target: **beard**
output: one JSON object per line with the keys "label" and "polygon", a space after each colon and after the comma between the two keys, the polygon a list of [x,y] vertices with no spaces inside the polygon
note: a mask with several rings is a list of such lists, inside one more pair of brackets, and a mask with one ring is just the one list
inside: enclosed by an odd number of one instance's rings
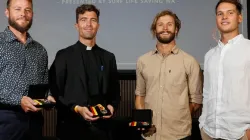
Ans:
{"label": "beard", "polygon": [[175,39],[175,33],[168,31],[166,32],[170,34],[170,36],[166,38],[159,36],[163,33],[165,33],[165,31],[160,31],[162,32],[158,32],[156,35],[157,40],[161,43],[164,44],[168,44]]}
{"label": "beard", "polygon": [[[19,25],[15,20],[10,17],[9,17],[8,21],[9,25],[18,31],[22,33],[24,33],[28,31],[31,27],[32,25],[33,19],[29,20],[28,24],[27,24],[24,26]],[[24,19],[27,21],[28,21],[26,18]]]}

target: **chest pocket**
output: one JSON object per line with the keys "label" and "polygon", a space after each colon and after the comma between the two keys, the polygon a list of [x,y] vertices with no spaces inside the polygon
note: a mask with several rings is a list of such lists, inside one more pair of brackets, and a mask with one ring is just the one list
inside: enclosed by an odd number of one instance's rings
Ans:
{"label": "chest pocket", "polygon": [[[170,84],[171,88],[171,92],[179,94],[181,94],[183,90],[184,90],[187,85],[187,76],[185,67],[179,67],[178,66],[170,68],[167,72],[167,82]],[[179,66],[181,66],[180,64]]]}

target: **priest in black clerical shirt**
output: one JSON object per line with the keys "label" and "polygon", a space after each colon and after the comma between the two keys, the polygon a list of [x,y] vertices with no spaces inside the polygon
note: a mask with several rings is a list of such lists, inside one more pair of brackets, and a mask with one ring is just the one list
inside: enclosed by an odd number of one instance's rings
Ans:
{"label": "priest in black clerical shirt", "polygon": [[[58,111],[57,118],[57,136],[62,140],[70,140],[68,139],[77,140],[111,140],[111,133],[109,127],[111,118],[118,105],[120,98],[120,89],[116,62],[114,54],[99,47],[96,43],[96,36],[99,26],[99,10],[93,5],[83,4],[76,9],[76,22],[75,26],[79,34],[79,40],[73,45],[58,51],[54,61],[49,71],[49,81],[52,95],[56,98]],[[110,114],[103,117],[95,117],[95,113],[89,107],[97,105],[100,104],[108,110]]]}

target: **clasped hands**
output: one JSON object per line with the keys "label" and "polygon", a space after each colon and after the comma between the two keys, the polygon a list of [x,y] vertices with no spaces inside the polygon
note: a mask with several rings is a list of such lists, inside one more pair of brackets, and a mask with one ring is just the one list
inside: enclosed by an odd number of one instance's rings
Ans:
{"label": "clasped hands", "polygon": [[[87,107],[77,106],[76,111],[87,121],[95,121],[99,119],[100,119],[100,117],[94,117],[94,114],[91,112],[90,111]],[[111,114],[112,115],[107,116],[103,116],[102,118],[104,119],[108,119],[112,117],[113,115],[114,110],[113,106],[109,105],[107,105],[107,110],[108,108]]]}

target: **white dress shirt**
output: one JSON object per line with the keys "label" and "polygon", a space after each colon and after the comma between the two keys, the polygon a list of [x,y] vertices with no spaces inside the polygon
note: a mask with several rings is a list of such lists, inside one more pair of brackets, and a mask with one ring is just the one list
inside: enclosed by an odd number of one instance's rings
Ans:
{"label": "white dress shirt", "polygon": [[225,45],[219,41],[218,45],[206,53],[205,57],[204,68],[204,77],[203,100],[203,108],[201,117],[199,118],[200,126],[210,137],[215,138],[220,138],[224,139],[235,140],[241,138],[244,134],[246,130],[250,127],[250,60],[250,40],[246,39],[241,34],[230,40]]}

